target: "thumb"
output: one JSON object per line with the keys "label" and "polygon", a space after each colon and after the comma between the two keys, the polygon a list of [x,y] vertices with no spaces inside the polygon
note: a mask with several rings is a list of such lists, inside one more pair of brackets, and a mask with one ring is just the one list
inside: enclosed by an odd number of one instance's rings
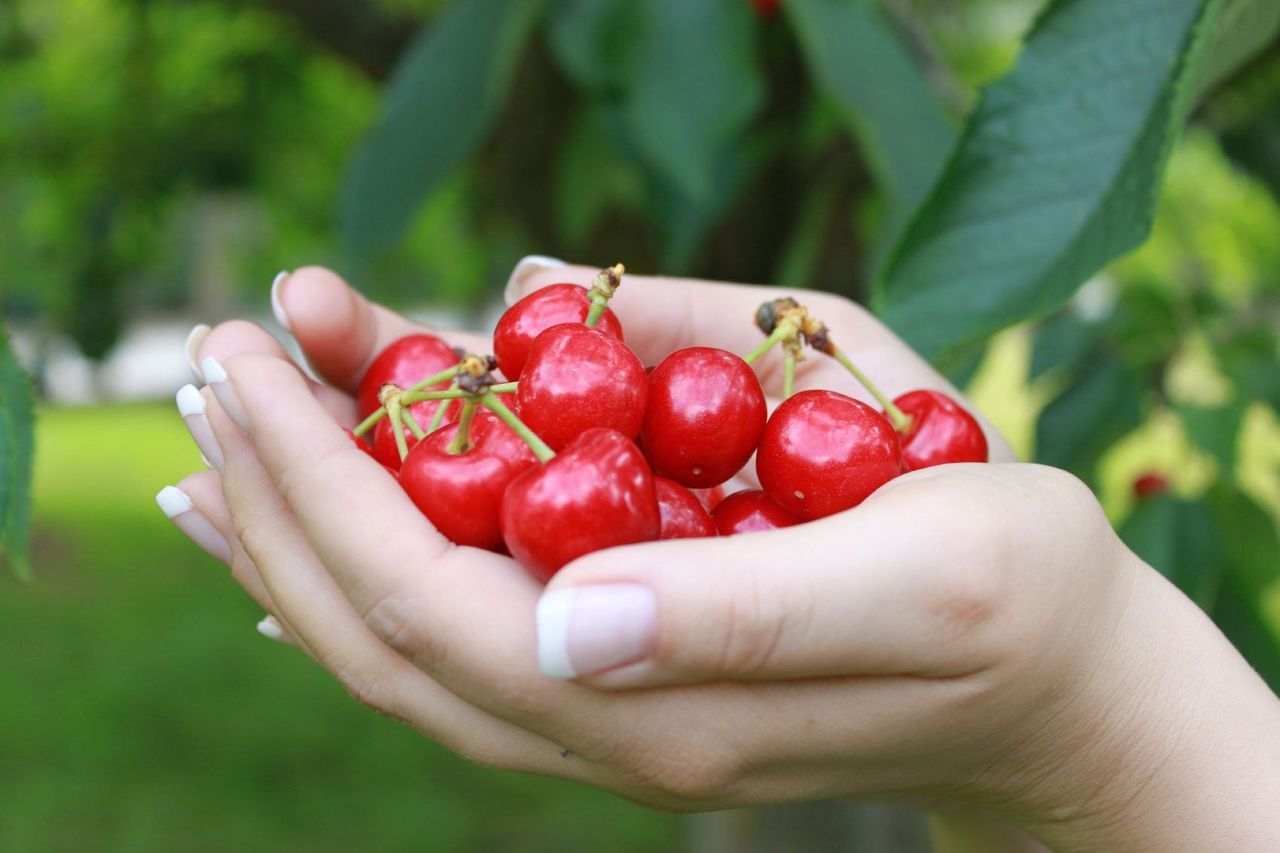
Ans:
{"label": "thumb", "polygon": [[821,521],[782,530],[731,537],[660,542],[609,550],[586,556],[562,570],[543,593],[537,612],[539,665],[545,675],[562,678],[583,678],[598,687],[617,688],[725,680],[748,681],[868,674],[957,675],[974,670],[973,656],[956,635],[972,634],[991,615],[992,585],[986,559],[951,556],[966,550],[947,546],[953,540],[945,529],[923,537],[904,500],[885,499]]}

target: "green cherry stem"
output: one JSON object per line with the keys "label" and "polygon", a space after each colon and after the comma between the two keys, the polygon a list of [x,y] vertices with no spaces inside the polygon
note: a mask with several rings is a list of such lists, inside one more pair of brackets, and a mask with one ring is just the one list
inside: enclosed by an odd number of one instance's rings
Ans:
{"label": "green cherry stem", "polygon": [[603,270],[597,274],[588,293],[592,305],[584,322],[587,327],[594,327],[606,309],[609,301],[621,282],[621,278],[625,271],[625,267],[619,262],[612,267]]}
{"label": "green cherry stem", "polygon": [[551,448],[513,413],[490,389],[481,395],[480,403],[490,410],[517,434],[531,449],[540,462],[546,463],[556,455]]}
{"label": "green cherry stem", "polygon": [[427,433],[420,425],[409,408],[402,408],[401,412],[401,416],[405,424],[417,440],[421,440],[426,437]]}
{"label": "green cherry stem", "polygon": [[469,450],[471,446],[470,437],[470,428],[478,403],[475,397],[470,397],[464,400],[457,427],[457,431],[454,437],[446,449],[446,454],[457,455]]}
{"label": "green cherry stem", "polygon": [[404,434],[403,411],[401,405],[398,401],[391,401],[387,407],[387,415],[390,420],[399,457],[402,461],[408,456],[408,447]]}
{"label": "green cherry stem", "polygon": [[462,363],[459,364],[424,379],[407,388],[405,392],[420,392],[432,385],[452,379],[457,376],[462,369]]}
{"label": "green cherry stem", "polygon": [[752,364],[776,345],[783,341],[795,333],[795,328],[780,324],[760,346],[744,357],[744,361],[748,364]]}
{"label": "green cherry stem", "polygon": [[784,366],[783,399],[789,399],[793,396],[795,389],[795,376],[796,372],[797,358],[790,348],[784,348]]}
{"label": "green cherry stem", "polygon": [[440,402],[436,409],[430,422],[427,428],[427,433],[432,433],[439,429],[442,425],[445,417],[453,402],[452,398]]}
{"label": "green cherry stem", "polygon": [[495,394],[514,393],[518,387],[518,381],[510,381],[512,382],[501,383],[490,386],[488,390]]}
{"label": "green cherry stem", "polygon": [[897,432],[904,434],[909,431],[913,423],[912,417],[904,412],[889,398],[863,373],[858,369],[840,348],[833,345],[829,354],[860,382],[863,386],[880,404],[889,418]]}

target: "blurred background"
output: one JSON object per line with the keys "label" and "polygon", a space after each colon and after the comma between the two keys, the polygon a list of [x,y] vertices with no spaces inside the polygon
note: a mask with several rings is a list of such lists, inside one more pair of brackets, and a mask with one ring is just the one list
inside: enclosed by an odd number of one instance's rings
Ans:
{"label": "blurred background", "polygon": [[[648,812],[583,788],[480,770],[361,708],[321,672],[253,631],[260,615],[219,566],[193,549],[158,513],[152,495],[200,465],[171,400],[188,375],[181,348],[190,326],[247,314],[274,331],[266,301],[274,273],[307,264],[333,265],[370,296],[416,316],[489,324],[510,267],[528,252],[651,271],[833,290],[864,301],[906,214],[898,201],[922,198],[937,169],[884,181],[883,159],[859,128],[878,120],[876,103],[841,97],[842,75],[877,86],[881,69],[911,69],[896,85],[929,89],[938,107],[911,117],[909,140],[941,165],[982,87],[1008,72],[1042,3],[1031,0],[891,0],[851,3],[867,64],[819,62],[811,1],[727,0],[716,2],[335,0],[0,0],[0,305],[12,344],[38,392],[31,583],[0,576],[0,850],[674,850],[723,844],[706,824]],[[1066,306],[985,336],[941,364],[1011,438],[1020,456],[1070,468],[1092,483],[1127,540],[1204,606],[1274,687],[1280,684],[1280,362],[1280,48],[1270,43],[1209,88],[1172,150],[1150,240],[1091,278]],[[867,849],[913,850],[920,833],[909,825],[894,845]]]}

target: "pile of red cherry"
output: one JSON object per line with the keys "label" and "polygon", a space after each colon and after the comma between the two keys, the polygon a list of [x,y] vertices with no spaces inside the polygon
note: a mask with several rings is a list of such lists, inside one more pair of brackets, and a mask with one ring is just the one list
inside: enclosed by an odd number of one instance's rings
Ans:
{"label": "pile of red cherry", "polygon": [[[917,389],[890,402],[835,345],[827,328],[791,298],[762,304],[755,322],[768,337],[747,357],[712,347],[689,347],[672,353],[648,371],[624,341],[621,324],[607,306],[624,273],[621,264],[600,273],[590,289],[567,283],[540,289],[511,306],[495,327],[492,356],[462,354],[430,334],[411,335],[393,343],[369,366],[356,400],[363,421],[351,434],[356,443],[396,475],[405,491],[438,530],[458,544],[507,552],[544,581],[576,557],[608,547],[659,539],[726,535],[791,526],[852,508],[889,480],[910,470],[951,462],[985,462],[988,450],[982,429],[970,414],[942,392]],[[885,411],[832,390],[793,392],[795,367],[806,345],[840,362],[868,387]],[[784,350],[784,401],[768,416],[765,394],[750,364],[776,345]],[[754,455],[761,488],[724,495],[723,487]]]}

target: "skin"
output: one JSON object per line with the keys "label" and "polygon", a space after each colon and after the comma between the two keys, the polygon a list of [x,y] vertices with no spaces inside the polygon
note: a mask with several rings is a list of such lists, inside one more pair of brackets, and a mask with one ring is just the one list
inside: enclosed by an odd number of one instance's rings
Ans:
{"label": "skin", "polygon": [[[511,559],[446,542],[379,466],[341,432],[354,421],[353,392],[364,367],[383,346],[412,329],[405,320],[366,302],[326,270],[294,272],[278,294],[304,352],[328,386],[306,382],[266,333],[242,322],[221,325],[205,339],[200,355],[218,357],[231,377],[208,414],[225,461],[221,472],[200,472],[180,484],[231,546],[233,576],[285,629],[289,638],[363,702],[485,766],[570,778],[661,809],[699,810],[834,797],[887,797],[932,811],[940,850],[986,850],[1059,850],[1272,850],[1280,848],[1280,703],[1198,608],[1121,545],[1088,489],[1063,471],[1013,462],[1007,443],[984,422],[994,464],[941,466],[894,479],[855,509],[803,526],[726,538],[654,542],[591,554],[563,568],[548,588],[628,582],[652,589],[658,603],[658,633],[650,655],[640,663],[570,682],[548,679],[537,672],[534,612],[542,588]],[[756,305],[785,291],[629,275],[612,305],[644,364],[693,343],[746,352],[760,340],[749,320]],[[849,302],[816,292],[803,298],[891,394],[931,387],[964,398],[875,320]],[[797,388],[829,388],[866,400],[839,366],[814,356],[801,363]],[[564,266],[511,283],[513,297],[557,281],[589,282],[595,269]],[[771,353],[759,366],[767,394],[781,389],[781,357]],[[449,342],[484,351],[486,340],[448,333]]]}

